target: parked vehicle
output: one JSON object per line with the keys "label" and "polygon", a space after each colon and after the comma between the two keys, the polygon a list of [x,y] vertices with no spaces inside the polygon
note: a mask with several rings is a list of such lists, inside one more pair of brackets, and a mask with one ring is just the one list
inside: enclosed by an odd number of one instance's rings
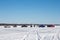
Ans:
{"label": "parked vehicle", "polygon": [[45,25],[39,25],[39,27],[45,27]]}
{"label": "parked vehicle", "polygon": [[27,27],[27,25],[23,25],[20,27]]}
{"label": "parked vehicle", "polygon": [[47,25],[47,27],[55,27],[55,25]]}

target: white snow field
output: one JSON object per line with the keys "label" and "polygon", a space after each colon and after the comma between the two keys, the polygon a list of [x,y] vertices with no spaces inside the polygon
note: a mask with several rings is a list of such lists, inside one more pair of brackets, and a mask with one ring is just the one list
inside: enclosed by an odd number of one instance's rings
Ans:
{"label": "white snow field", "polygon": [[0,28],[0,40],[60,40],[60,28]]}

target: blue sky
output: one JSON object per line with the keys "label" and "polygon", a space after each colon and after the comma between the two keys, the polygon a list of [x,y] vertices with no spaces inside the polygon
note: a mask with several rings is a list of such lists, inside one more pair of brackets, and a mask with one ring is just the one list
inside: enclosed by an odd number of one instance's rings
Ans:
{"label": "blue sky", "polygon": [[0,23],[33,23],[46,24],[44,23],[51,24],[59,24],[60,22],[60,0],[0,0]]}

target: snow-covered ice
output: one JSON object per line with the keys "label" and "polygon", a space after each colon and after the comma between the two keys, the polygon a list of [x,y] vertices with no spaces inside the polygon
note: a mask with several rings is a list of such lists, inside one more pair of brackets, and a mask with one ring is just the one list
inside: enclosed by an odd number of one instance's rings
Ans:
{"label": "snow-covered ice", "polygon": [[0,28],[0,40],[60,40],[60,28]]}

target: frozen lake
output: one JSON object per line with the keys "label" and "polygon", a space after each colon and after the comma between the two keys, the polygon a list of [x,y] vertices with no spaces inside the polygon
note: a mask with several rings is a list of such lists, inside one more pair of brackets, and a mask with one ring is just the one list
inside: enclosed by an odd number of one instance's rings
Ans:
{"label": "frozen lake", "polygon": [[60,40],[60,28],[0,28],[0,40]]}

